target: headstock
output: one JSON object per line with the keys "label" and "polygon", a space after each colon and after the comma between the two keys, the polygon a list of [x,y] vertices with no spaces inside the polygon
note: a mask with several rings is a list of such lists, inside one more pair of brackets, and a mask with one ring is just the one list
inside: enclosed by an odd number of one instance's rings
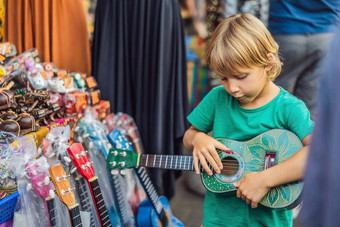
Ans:
{"label": "headstock", "polygon": [[110,149],[110,151],[107,158],[107,168],[112,169],[120,169],[131,168],[137,166],[138,166],[139,155],[135,153],[132,151],[128,150],[114,149]]}
{"label": "headstock", "polygon": [[69,175],[66,175],[64,168],[60,165],[54,165],[49,168],[49,172],[51,177],[51,179],[56,189],[57,194],[61,202],[63,202],[69,209],[77,205],[75,201],[75,196],[72,188],[68,179]]}
{"label": "headstock", "polygon": [[90,150],[94,147],[100,151],[103,155],[105,157],[107,157],[110,148],[112,148],[111,144],[110,143],[106,137],[106,134],[104,128],[100,125],[101,123],[96,121],[92,124],[87,124],[84,131],[82,135],[82,138]]}
{"label": "headstock", "polygon": [[89,180],[95,176],[94,169],[87,155],[87,153],[81,143],[73,143],[68,149],[67,147],[67,151],[80,174],[88,180]]}
{"label": "headstock", "polygon": [[45,199],[49,197],[53,199],[55,195],[54,193],[54,189],[53,185],[50,181],[50,178],[48,170],[49,165],[44,157],[41,157],[41,158],[37,160],[31,161],[25,164],[26,171],[30,179],[32,185],[37,195],[38,195]]}
{"label": "headstock", "polygon": [[133,151],[133,148],[131,144],[121,133],[121,132],[116,129],[115,129],[111,131],[107,136],[108,139],[115,148],[126,150],[130,150]]}
{"label": "headstock", "polygon": [[126,135],[128,135],[134,143],[138,142],[140,139],[140,138],[139,134],[138,129],[133,118],[130,115],[123,113],[121,115],[120,113],[120,118],[122,126],[123,126],[126,131]]}

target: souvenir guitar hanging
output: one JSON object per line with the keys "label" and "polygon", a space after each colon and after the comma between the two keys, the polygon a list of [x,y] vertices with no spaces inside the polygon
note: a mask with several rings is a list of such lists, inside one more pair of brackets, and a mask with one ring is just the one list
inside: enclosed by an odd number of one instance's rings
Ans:
{"label": "souvenir guitar hanging", "polygon": [[109,217],[104,200],[102,194],[98,181],[98,177],[95,175],[94,170],[90,161],[86,153],[87,153],[83,147],[80,143],[74,143],[67,149],[68,153],[76,167],[81,175],[85,178],[89,185],[92,193],[92,198],[96,208],[98,218],[102,227],[108,227],[112,226]]}
{"label": "souvenir guitar hanging", "polygon": [[[273,129],[259,135],[248,141],[240,142],[223,138],[216,139],[232,150],[226,152],[218,150],[219,156],[222,161],[223,167],[221,175],[214,173],[211,177],[206,173],[202,166],[199,166],[201,173],[201,178],[204,186],[210,191],[216,193],[221,193],[234,192],[238,189],[233,186],[233,183],[239,181],[246,173],[253,172],[258,172],[278,164],[286,160],[302,148],[302,143],[296,135],[289,131],[281,129]],[[160,155],[138,154],[127,150],[111,149],[107,161],[107,167],[113,169],[131,168],[137,166],[175,170],[189,170],[194,171],[193,156],[169,155]],[[291,209],[298,205],[303,185],[301,181],[294,182],[278,186],[271,189],[264,197],[259,204],[271,208],[284,208]]]}
{"label": "souvenir guitar hanging", "polygon": [[69,175],[66,175],[64,168],[59,164],[60,165],[55,165],[50,167],[49,170],[49,174],[50,172],[51,179],[56,189],[57,194],[61,202],[63,202],[67,207],[69,211],[70,218],[72,227],[82,227],[82,223],[80,214],[79,205],[75,200],[75,196],[73,191],[74,189],[73,187],[72,189],[68,179]]}
{"label": "souvenir guitar hanging", "polygon": [[68,140],[70,133],[70,126],[60,127],[53,128],[49,134],[44,139],[41,147],[45,157],[47,158],[48,162],[52,165],[61,163],[65,169],[69,172],[74,179],[77,194],[79,198],[81,210],[90,213],[90,227],[94,227],[98,226],[95,219],[94,220],[95,211],[92,207],[90,199],[90,193],[87,189],[87,183],[85,179],[78,173],[77,169],[73,163],[66,150],[69,146]]}
{"label": "souvenir guitar hanging", "polygon": [[[146,171],[143,167],[136,167],[134,169],[148,197],[148,198],[140,203],[137,215],[137,226],[142,227],[146,227],[150,226],[155,227],[163,227],[167,226],[178,227],[184,227],[183,223],[180,222],[177,218],[173,216],[168,199],[163,196],[159,196],[152,183]],[[131,145],[123,135],[115,128],[107,137],[114,147],[126,150],[134,151]],[[118,151],[109,151],[115,153]],[[124,156],[124,153],[119,153],[123,156]]]}
{"label": "souvenir guitar hanging", "polygon": [[[115,201],[121,223],[122,226],[127,227],[135,226],[135,221],[133,213],[127,201],[127,199],[122,189],[122,182],[120,176],[109,171],[111,188],[114,193]],[[89,147],[95,147],[100,151],[106,160],[108,153],[109,149],[112,147],[106,137],[105,132],[101,126],[99,121],[95,121],[91,124],[86,125],[86,131],[84,135],[83,133],[83,138],[90,138],[90,142]]]}
{"label": "souvenir guitar hanging", "polygon": [[[134,213],[136,217],[137,213],[140,203],[146,199],[147,197],[145,191],[138,178],[136,171],[132,169],[128,170],[125,170],[124,173],[125,173],[124,177],[126,181],[127,187],[127,197],[130,205],[134,212]],[[132,118],[130,116],[130,119],[125,119],[124,116],[129,116],[126,114],[124,114],[120,112],[116,114],[117,115],[111,114],[105,119],[107,125],[110,130],[111,131],[115,129],[116,129],[120,132],[125,135],[128,134],[126,130],[125,124],[128,124]],[[136,143],[133,144],[140,144],[135,141]],[[138,138],[140,137],[136,136],[134,137]],[[110,141],[113,146],[114,144]],[[131,128],[132,129],[133,128],[129,126],[129,128]],[[131,130],[134,131],[136,130]]]}
{"label": "souvenir guitar hanging", "polygon": [[55,209],[55,196],[53,184],[51,184],[48,170],[49,166],[45,157],[42,157],[36,160],[32,161],[25,164],[26,171],[29,177],[34,190],[37,195],[43,198],[45,206],[47,210],[47,216],[49,220],[50,227],[54,227],[57,226],[56,220]]}

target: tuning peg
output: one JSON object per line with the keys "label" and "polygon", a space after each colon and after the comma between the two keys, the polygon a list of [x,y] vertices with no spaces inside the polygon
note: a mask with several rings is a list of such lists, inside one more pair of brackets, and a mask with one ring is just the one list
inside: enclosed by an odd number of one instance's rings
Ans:
{"label": "tuning peg", "polygon": [[28,183],[26,187],[26,191],[28,192],[33,188],[31,183]]}
{"label": "tuning peg", "polygon": [[118,149],[122,149],[122,144],[118,143],[117,142],[116,146]]}
{"label": "tuning peg", "polygon": [[112,147],[112,146],[108,141],[107,145],[110,150]]}
{"label": "tuning peg", "polygon": [[55,152],[52,152],[48,157],[48,158],[52,158],[56,155]]}
{"label": "tuning peg", "polygon": [[51,189],[50,191],[49,189],[49,197],[52,199],[56,198],[55,197],[55,191]]}
{"label": "tuning peg", "polygon": [[116,169],[112,169],[114,170],[111,170],[111,174],[114,175],[116,175],[120,172]]}
{"label": "tuning peg", "polygon": [[20,175],[20,179],[21,178],[27,177],[28,178],[27,172],[25,171]]}
{"label": "tuning peg", "polygon": [[82,136],[84,139],[90,136],[90,134],[88,133],[83,134]]}
{"label": "tuning peg", "polygon": [[118,164],[123,167],[125,166],[125,162],[119,162]]}
{"label": "tuning peg", "polygon": [[46,176],[44,180],[44,184],[47,185],[50,183],[50,177],[48,176]]}
{"label": "tuning peg", "polygon": [[66,161],[67,163],[71,163],[72,161],[70,157],[66,156],[63,157],[64,161]]}
{"label": "tuning peg", "polygon": [[125,169],[121,170],[120,169],[120,174],[123,175],[127,175],[127,170]]}
{"label": "tuning peg", "polygon": [[77,170],[77,168],[75,167],[71,169],[70,172],[72,174],[76,172]]}
{"label": "tuning peg", "polygon": [[121,151],[120,156],[125,157],[126,156],[126,152],[124,152],[126,151],[122,152]]}
{"label": "tuning peg", "polygon": [[117,156],[118,154],[119,153],[115,150],[111,152],[112,155]]}
{"label": "tuning peg", "polygon": [[91,142],[93,141],[89,142],[89,149],[92,149],[94,146],[93,142]]}
{"label": "tuning peg", "polygon": [[80,136],[77,137],[78,142],[83,143],[83,138]]}
{"label": "tuning peg", "polygon": [[80,128],[81,127],[77,126],[75,128],[75,132],[78,132]]}
{"label": "tuning peg", "polygon": [[87,162],[86,166],[87,164],[87,167],[89,167],[94,163],[92,162]]}
{"label": "tuning peg", "polygon": [[37,151],[39,156],[41,153],[42,155],[42,148],[40,146]]}
{"label": "tuning peg", "polygon": [[86,151],[82,151],[80,155],[85,156],[87,152]]}
{"label": "tuning peg", "polygon": [[110,162],[111,166],[115,167],[116,166],[116,162],[115,161],[111,161],[113,162]]}

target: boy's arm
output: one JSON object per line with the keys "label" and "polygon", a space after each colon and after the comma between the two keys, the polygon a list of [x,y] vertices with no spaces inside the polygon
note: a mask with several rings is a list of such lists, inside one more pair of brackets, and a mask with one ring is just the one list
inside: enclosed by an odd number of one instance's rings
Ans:
{"label": "boy's arm", "polygon": [[212,166],[216,173],[220,173],[220,169],[223,169],[222,163],[216,150],[216,148],[226,151],[231,150],[215,139],[209,136],[205,133],[199,130],[192,125],[185,133],[183,139],[184,146],[188,149],[193,151],[193,158],[195,171],[198,175],[200,172],[198,165],[198,159],[202,166],[209,175],[213,174],[211,170],[208,165],[207,160],[211,166]]}
{"label": "boy's arm", "polygon": [[249,204],[251,204],[252,208],[256,208],[261,200],[271,188],[280,185],[300,180],[303,178],[308,156],[309,151],[309,147],[311,135],[307,135],[302,141],[304,147],[297,152],[291,157],[285,161],[275,166],[260,172],[254,172],[246,174],[240,181],[233,185],[238,188],[236,196],[243,199]]}

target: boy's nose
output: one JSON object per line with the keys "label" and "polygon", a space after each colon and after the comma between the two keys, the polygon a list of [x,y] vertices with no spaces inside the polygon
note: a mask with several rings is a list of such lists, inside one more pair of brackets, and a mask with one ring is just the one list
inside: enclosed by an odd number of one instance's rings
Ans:
{"label": "boy's nose", "polygon": [[233,93],[237,93],[239,91],[239,87],[235,84],[231,83],[230,86],[230,91]]}

